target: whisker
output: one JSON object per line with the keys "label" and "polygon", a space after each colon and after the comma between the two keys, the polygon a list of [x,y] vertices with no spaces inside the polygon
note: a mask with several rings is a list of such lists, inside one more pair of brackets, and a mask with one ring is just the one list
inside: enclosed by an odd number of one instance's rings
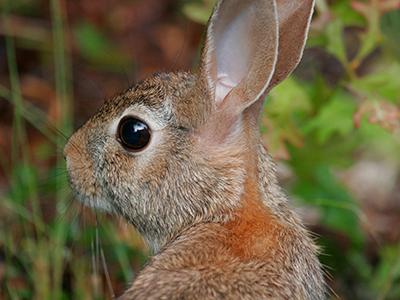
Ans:
{"label": "whisker", "polygon": [[108,268],[107,269],[107,264],[105,258],[103,247],[101,244],[100,254],[101,252],[101,258],[105,275],[107,283],[112,299],[115,299],[115,296],[111,281],[111,280]]}
{"label": "whisker", "polygon": [[134,64],[134,68],[133,72],[134,76],[133,83],[129,83],[128,81],[128,89],[134,82],[138,82],[139,81],[138,74],[138,66],[136,62],[138,61],[136,53],[134,49],[135,49],[134,44],[132,38],[132,32],[129,36],[130,39],[131,49],[133,49],[132,52],[133,59],[135,63]]}
{"label": "whisker", "polygon": [[[90,77],[83,73],[82,74],[84,78],[85,76],[85,78],[95,89],[98,94],[99,98],[101,99],[104,104],[106,101],[98,86]],[[95,98],[97,97],[92,97]]]}
{"label": "whisker", "polygon": [[[72,243],[69,247],[69,249],[66,255],[66,261],[64,265],[63,270],[62,272],[64,273],[68,265],[68,259],[70,258],[76,242],[78,238],[78,237],[77,233],[73,238]],[[71,221],[72,224],[74,224],[76,220],[77,218],[78,220],[78,228],[80,228],[82,224],[82,219],[81,217],[82,213],[78,211],[77,211],[74,217]],[[70,226],[72,226],[71,224]]]}
{"label": "whisker", "polygon": [[94,277],[95,293],[98,297],[99,293],[98,275],[97,260],[97,253],[96,249],[97,239],[97,216],[96,219],[96,236],[94,237],[93,238],[93,233],[91,233],[91,246],[92,258],[92,262]]}
{"label": "whisker", "polygon": [[187,41],[187,21],[185,18],[184,25],[184,36],[182,44],[175,56],[172,62],[171,68],[169,69],[175,69],[181,57],[184,50],[185,45]]}

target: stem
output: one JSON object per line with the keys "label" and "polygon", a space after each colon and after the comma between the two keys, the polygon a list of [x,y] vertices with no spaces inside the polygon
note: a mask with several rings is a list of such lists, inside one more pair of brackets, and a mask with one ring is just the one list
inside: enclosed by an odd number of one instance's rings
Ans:
{"label": "stem", "polygon": [[[21,94],[14,40],[13,38],[11,21],[9,15],[9,4],[8,0],[3,1],[3,22],[5,34],[6,48],[12,95],[12,101],[14,105],[13,125],[12,154],[12,166],[19,166],[22,157],[22,173],[17,167],[13,167],[13,179],[11,182],[11,186],[13,195],[20,195],[26,185],[31,203],[35,221],[35,227],[43,227],[43,221],[39,203],[39,200],[36,183],[34,174],[31,167],[31,160],[29,156],[30,151],[23,112],[23,100]],[[19,176],[22,180],[15,181]]]}
{"label": "stem", "polygon": [[[55,70],[55,84],[57,99],[57,122],[56,126],[59,130],[56,141],[56,145],[57,149],[63,149],[65,142],[65,137],[59,133],[65,132],[69,134],[72,130],[72,83],[71,85],[72,78],[70,49],[67,37],[68,36],[67,27],[67,18],[64,0],[51,0],[50,4],[51,8],[51,15],[53,30],[53,46]],[[52,233],[55,248],[52,254],[53,264],[53,299],[57,299],[61,298],[62,288],[62,281],[64,261],[63,250],[66,237],[66,222],[58,222]],[[68,191],[63,187],[66,180],[66,176],[57,176],[56,189],[57,207],[67,200]],[[57,156],[57,170],[65,169],[65,162],[62,156]]]}

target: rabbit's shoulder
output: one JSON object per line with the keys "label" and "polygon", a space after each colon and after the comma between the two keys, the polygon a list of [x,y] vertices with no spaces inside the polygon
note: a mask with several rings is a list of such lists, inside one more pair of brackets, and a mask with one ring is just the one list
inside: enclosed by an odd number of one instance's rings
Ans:
{"label": "rabbit's shoulder", "polygon": [[[234,224],[200,223],[188,229],[166,246],[144,269],[125,293],[121,299],[174,299],[294,299],[314,299],[308,296],[307,280],[296,266],[304,265],[303,259],[308,259],[313,249],[306,246],[300,251],[296,236],[289,228],[283,228],[287,235],[282,237],[282,229],[284,225],[277,220],[270,219],[270,223],[257,224],[265,228],[252,228],[246,228],[252,232],[245,233]],[[324,289],[322,285],[314,290]],[[255,231],[259,231],[258,236],[253,234]],[[309,269],[310,273],[319,271]],[[263,235],[268,235],[267,241]]]}

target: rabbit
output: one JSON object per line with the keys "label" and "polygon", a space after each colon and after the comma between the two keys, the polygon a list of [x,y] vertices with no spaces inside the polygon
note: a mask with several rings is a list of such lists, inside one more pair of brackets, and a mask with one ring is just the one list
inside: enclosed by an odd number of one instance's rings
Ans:
{"label": "rabbit", "polygon": [[197,75],[181,71],[157,73],[109,100],[80,128],[69,138],[64,150],[70,186],[79,200],[89,206],[120,215],[137,228],[152,249],[153,257],[119,299],[326,299],[326,287],[322,268],[317,256],[319,251],[309,233],[292,210],[275,174],[275,166],[262,144],[259,129],[262,108],[268,92],[291,73],[301,58],[314,6],[314,0],[218,0],[207,26]]}

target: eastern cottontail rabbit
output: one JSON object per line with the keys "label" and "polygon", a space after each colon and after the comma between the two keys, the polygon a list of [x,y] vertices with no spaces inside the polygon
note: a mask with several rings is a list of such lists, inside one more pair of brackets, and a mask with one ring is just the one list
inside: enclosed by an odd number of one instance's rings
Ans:
{"label": "eastern cottontail rabbit", "polygon": [[261,143],[259,131],[260,113],[267,93],[291,73],[301,57],[313,9],[314,0],[222,0],[217,3],[208,25],[198,74],[192,75],[184,72],[156,74],[108,101],[93,117],[72,136],[64,149],[70,184],[78,199],[91,206],[120,214],[135,226],[147,240],[155,255],[120,299],[325,299],[325,286],[320,264],[316,256],[317,248],[297,217],[290,209],[288,202],[276,179],[274,166]]}

